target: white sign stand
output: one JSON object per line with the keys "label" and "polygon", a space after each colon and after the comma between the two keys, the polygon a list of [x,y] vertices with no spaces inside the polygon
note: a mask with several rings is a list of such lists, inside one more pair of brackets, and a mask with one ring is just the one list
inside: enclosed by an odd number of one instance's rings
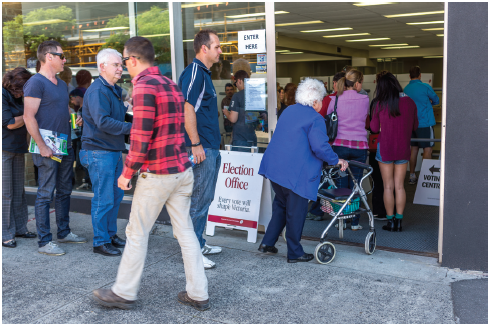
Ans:
{"label": "white sign stand", "polygon": [[424,159],[422,163],[421,170],[418,178],[417,187],[413,203],[418,204],[435,206],[439,206],[440,196],[440,160]]}
{"label": "white sign stand", "polygon": [[209,212],[206,230],[206,235],[214,236],[216,226],[247,231],[248,233],[247,242],[256,243],[257,239],[258,224],[262,225],[266,228],[271,217],[272,210],[271,203],[271,190],[269,181],[263,178],[258,172],[263,154],[231,151],[221,151],[221,165],[216,186],[215,197],[209,208]]}

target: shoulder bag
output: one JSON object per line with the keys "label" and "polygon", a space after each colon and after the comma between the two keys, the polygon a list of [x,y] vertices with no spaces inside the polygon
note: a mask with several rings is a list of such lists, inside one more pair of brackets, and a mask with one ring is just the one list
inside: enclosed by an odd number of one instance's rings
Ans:
{"label": "shoulder bag", "polygon": [[331,113],[325,116],[325,121],[327,133],[328,138],[329,136],[329,141],[332,141],[336,139],[338,128],[338,120],[337,111],[336,113],[337,108],[338,96],[336,96],[335,101],[334,111]]}

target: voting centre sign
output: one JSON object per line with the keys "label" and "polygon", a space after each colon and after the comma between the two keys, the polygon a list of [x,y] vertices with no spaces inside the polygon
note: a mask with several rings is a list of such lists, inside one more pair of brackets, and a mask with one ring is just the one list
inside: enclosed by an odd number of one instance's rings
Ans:
{"label": "voting centre sign", "polygon": [[440,198],[440,160],[424,159],[422,165],[418,180],[417,187],[413,203],[416,204],[439,206]]}
{"label": "voting centre sign", "polygon": [[247,242],[256,243],[257,237],[258,225],[262,225],[266,228],[271,217],[272,212],[271,189],[269,180],[263,178],[258,172],[263,154],[259,153],[253,153],[229,151],[221,151],[221,166],[219,171],[214,199],[209,209],[206,231],[206,235],[214,236],[216,226],[247,231],[248,233]]}

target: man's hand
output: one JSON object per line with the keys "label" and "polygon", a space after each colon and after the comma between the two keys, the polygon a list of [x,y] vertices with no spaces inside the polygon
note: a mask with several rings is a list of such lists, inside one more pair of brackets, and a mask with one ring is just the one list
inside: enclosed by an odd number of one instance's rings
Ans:
{"label": "man's hand", "polygon": [[77,116],[76,122],[75,120],[76,125],[81,126],[83,126],[83,120],[81,116],[79,116],[78,118]]}
{"label": "man's hand", "polygon": [[192,147],[192,153],[194,157],[194,162],[195,164],[199,164],[205,160],[206,159],[205,152],[202,145],[198,145],[200,146]]}
{"label": "man's hand", "polygon": [[126,179],[122,174],[118,179],[118,187],[123,190],[129,190],[133,187],[132,186],[130,182],[131,179]]}
{"label": "man's hand", "polygon": [[46,145],[41,146],[43,147],[39,147],[40,153],[42,157],[44,157],[49,158],[53,156],[53,151]]}
{"label": "man's hand", "polygon": [[344,171],[346,170],[348,166],[348,162],[346,160],[340,159],[339,158],[338,164],[341,164],[341,169],[339,170]]}

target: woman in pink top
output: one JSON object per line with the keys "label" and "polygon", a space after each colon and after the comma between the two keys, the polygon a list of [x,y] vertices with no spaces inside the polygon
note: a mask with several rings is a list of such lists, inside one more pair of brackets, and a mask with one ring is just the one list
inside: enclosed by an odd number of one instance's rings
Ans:
{"label": "woman in pink top", "polygon": [[[380,131],[376,159],[379,163],[384,187],[384,202],[389,222],[381,228],[388,231],[402,231],[402,221],[406,200],[406,195],[404,187],[404,180],[407,170],[407,163],[410,157],[410,140],[412,132],[418,128],[417,110],[415,102],[402,92],[402,88],[394,75],[386,71],[381,71],[377,76],[376,96],[372,101],[373,111],[370,126],[371,130],[376,133]],[[394,205],[396,209],[396,213],[394,218]]]}
{"label": "woman in pink top", "polygon": [[[337,97],[332,99],[329,104],[327,115],[334,111],[335,102],[337,101],[338,129],[337,136],[332,145],[333,150],[341,159],[359,161],[357,162],[366,163],[368,146],[367,137],[367,131],[365,127],[366,120],[369,108],[369,97],[358,92],[362,90],[363,75],[360,71],[352,69],[347,72],[345,76],[338,80],[337,87]],[[348,188],[353,189],[353,181],[348,174],[348,177],[339,178],[336,183],[338,188]],[[362,169],[350,166],[350,168],[356,180],[359,181],[364,173]],[[356,215],[351,222],[351,229],[355,231],[363,228],[359,224],[359,215]]]}

